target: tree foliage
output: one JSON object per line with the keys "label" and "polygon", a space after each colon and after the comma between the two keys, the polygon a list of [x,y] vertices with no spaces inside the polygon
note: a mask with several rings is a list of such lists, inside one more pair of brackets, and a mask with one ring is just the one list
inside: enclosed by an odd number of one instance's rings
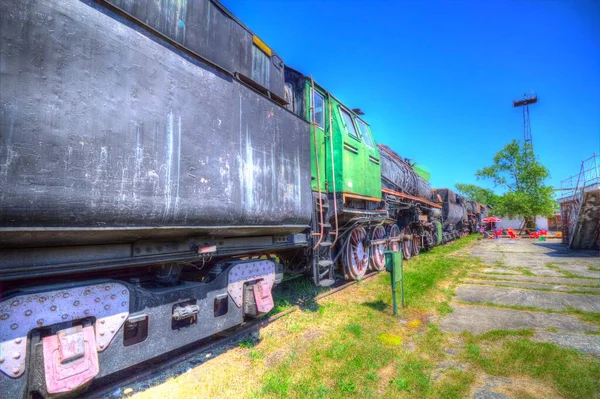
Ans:
{"label": "tree foliage", "polygon": [[493,181],[496,187],[503,187],[506,193],[499,197],[495,209],[496,214],[512,218],[516,217],[531,218],[537,216],[552,216],[556,208],[556,203],[553,198],[553,188],[544,184],[549,175],[548,169],[542,165],[534,154],[531,146],[526,144],[522,146],[514,139],[494,156],[492,165],[477,171],[475,176],[479,179],[489,179]]}
{"label": "tree foliage", "polygon": [[458,193],[468,200],[473,201],[487,205],[492,207],[492,214],[498,203],[500,197],[491,190],[486,188],[471,184],[462,184],[460,183],[455,185],[456,190],[457,189]]}

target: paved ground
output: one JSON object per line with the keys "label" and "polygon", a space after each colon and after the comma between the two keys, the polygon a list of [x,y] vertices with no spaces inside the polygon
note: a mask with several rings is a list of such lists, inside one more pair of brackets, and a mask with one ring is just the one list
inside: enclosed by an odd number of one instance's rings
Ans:
{"label": "paved ground", "polygon": [[[456,333],[467,331],[478,335],[493,330],[535,330],[533,340],[546,342],[600,356],[600,336],[597,326],[581,319],[581,313],[600,313],[600,259],[595,251],[570,251],[558,240],[540,241],[499,239],[478,241],[471,249],[471,256],[481,258],[485,266],[462,279],[452,303],[453,312],[439,321],[443,330]],[[474,398],[507,398],[496,390],[497,383],[490,383],[475,392]],[[510,380],[500,384],[511,384]]]}

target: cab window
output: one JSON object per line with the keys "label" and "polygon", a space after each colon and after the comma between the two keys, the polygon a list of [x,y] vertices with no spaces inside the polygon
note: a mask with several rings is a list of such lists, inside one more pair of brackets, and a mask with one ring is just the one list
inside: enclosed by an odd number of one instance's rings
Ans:
{"label": "cab window", "polygon": [[373,148],[373,144],[366,124],[362,121],[358,119],[356,119],[357,124],[362,138],[364,142],[368,147]]}
{"label": "cab window", "polygon": [[349,135],[357,139],[358,140],[360,140],[360,137],[357,132],[351,116],[348,112],[341,108],[340,108],[342,119],[346,130]]}
{"label": "cab window", "polygon": [[324,128],[325,124],[324,101],[324,97],[317,91],[313,90],[313,101],[314,109],[311,109],[311,121],[315,123],[322,129]]}

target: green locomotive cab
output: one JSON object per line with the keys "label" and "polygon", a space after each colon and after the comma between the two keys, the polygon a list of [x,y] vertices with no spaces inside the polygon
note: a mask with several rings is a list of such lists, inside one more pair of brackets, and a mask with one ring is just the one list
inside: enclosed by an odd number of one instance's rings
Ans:
{"label": "green locomotive cab", "polygon": [[381,202],[381,180],[380,155],[369,126],[356,112],[343,104],[330,93],[311,79],[291,69],[286,67],[286,99],[289,103],[288,108],[303,117],[311,123],[311,153],[312,191],[330,194],[340,194],[345,198],[377,203]]}
{"label": "green locomotive cab", "polygon": [[[340,269],[346,279],[361,279],[368,269],[382,270],[385,266],[383,252],[386,242],[387,233],[382,225],[387,219],[388,213],[382,200],[381,161],[379,150],[374,140],[369,126],[356,111],[344,105],[329,92],[305,75],[286,67],[285,76],[286,83],[285,98],[288,103],[288,109],[306,119],[311,124],[311,188],[313,195],[313,218],[311,228],[313,240],[313,271],[315,283],[322,285],[331,284],[334,280],[334,261],[339,259]],[[369,242],[378,248],[370,248]],[[375,257],[380,252],[381,257]]]}

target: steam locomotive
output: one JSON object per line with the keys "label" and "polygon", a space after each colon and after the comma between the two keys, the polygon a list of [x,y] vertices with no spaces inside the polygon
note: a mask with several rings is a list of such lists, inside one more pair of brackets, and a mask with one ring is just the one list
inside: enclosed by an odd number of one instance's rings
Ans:
{"label": "steam locomotive", "polygon": [[487,208],[464,200],[449,189],[432,190],[427,171],[403,158],[388,146],[376,143],[360,111],[348,107],[308,76],[284,64],[283,59],[217,1],[161,2],[146,0],[8,0],[0,2],[0,184],[0,394],[1,398],[73,397],[132,367],[269,312],[273,306],[272,288],[288,273],[308,273],[316,285],[329,286],[337,279],[361,279],[367,272],[384,270],[386,250],[401,251],[406,258],[476,230]]}

